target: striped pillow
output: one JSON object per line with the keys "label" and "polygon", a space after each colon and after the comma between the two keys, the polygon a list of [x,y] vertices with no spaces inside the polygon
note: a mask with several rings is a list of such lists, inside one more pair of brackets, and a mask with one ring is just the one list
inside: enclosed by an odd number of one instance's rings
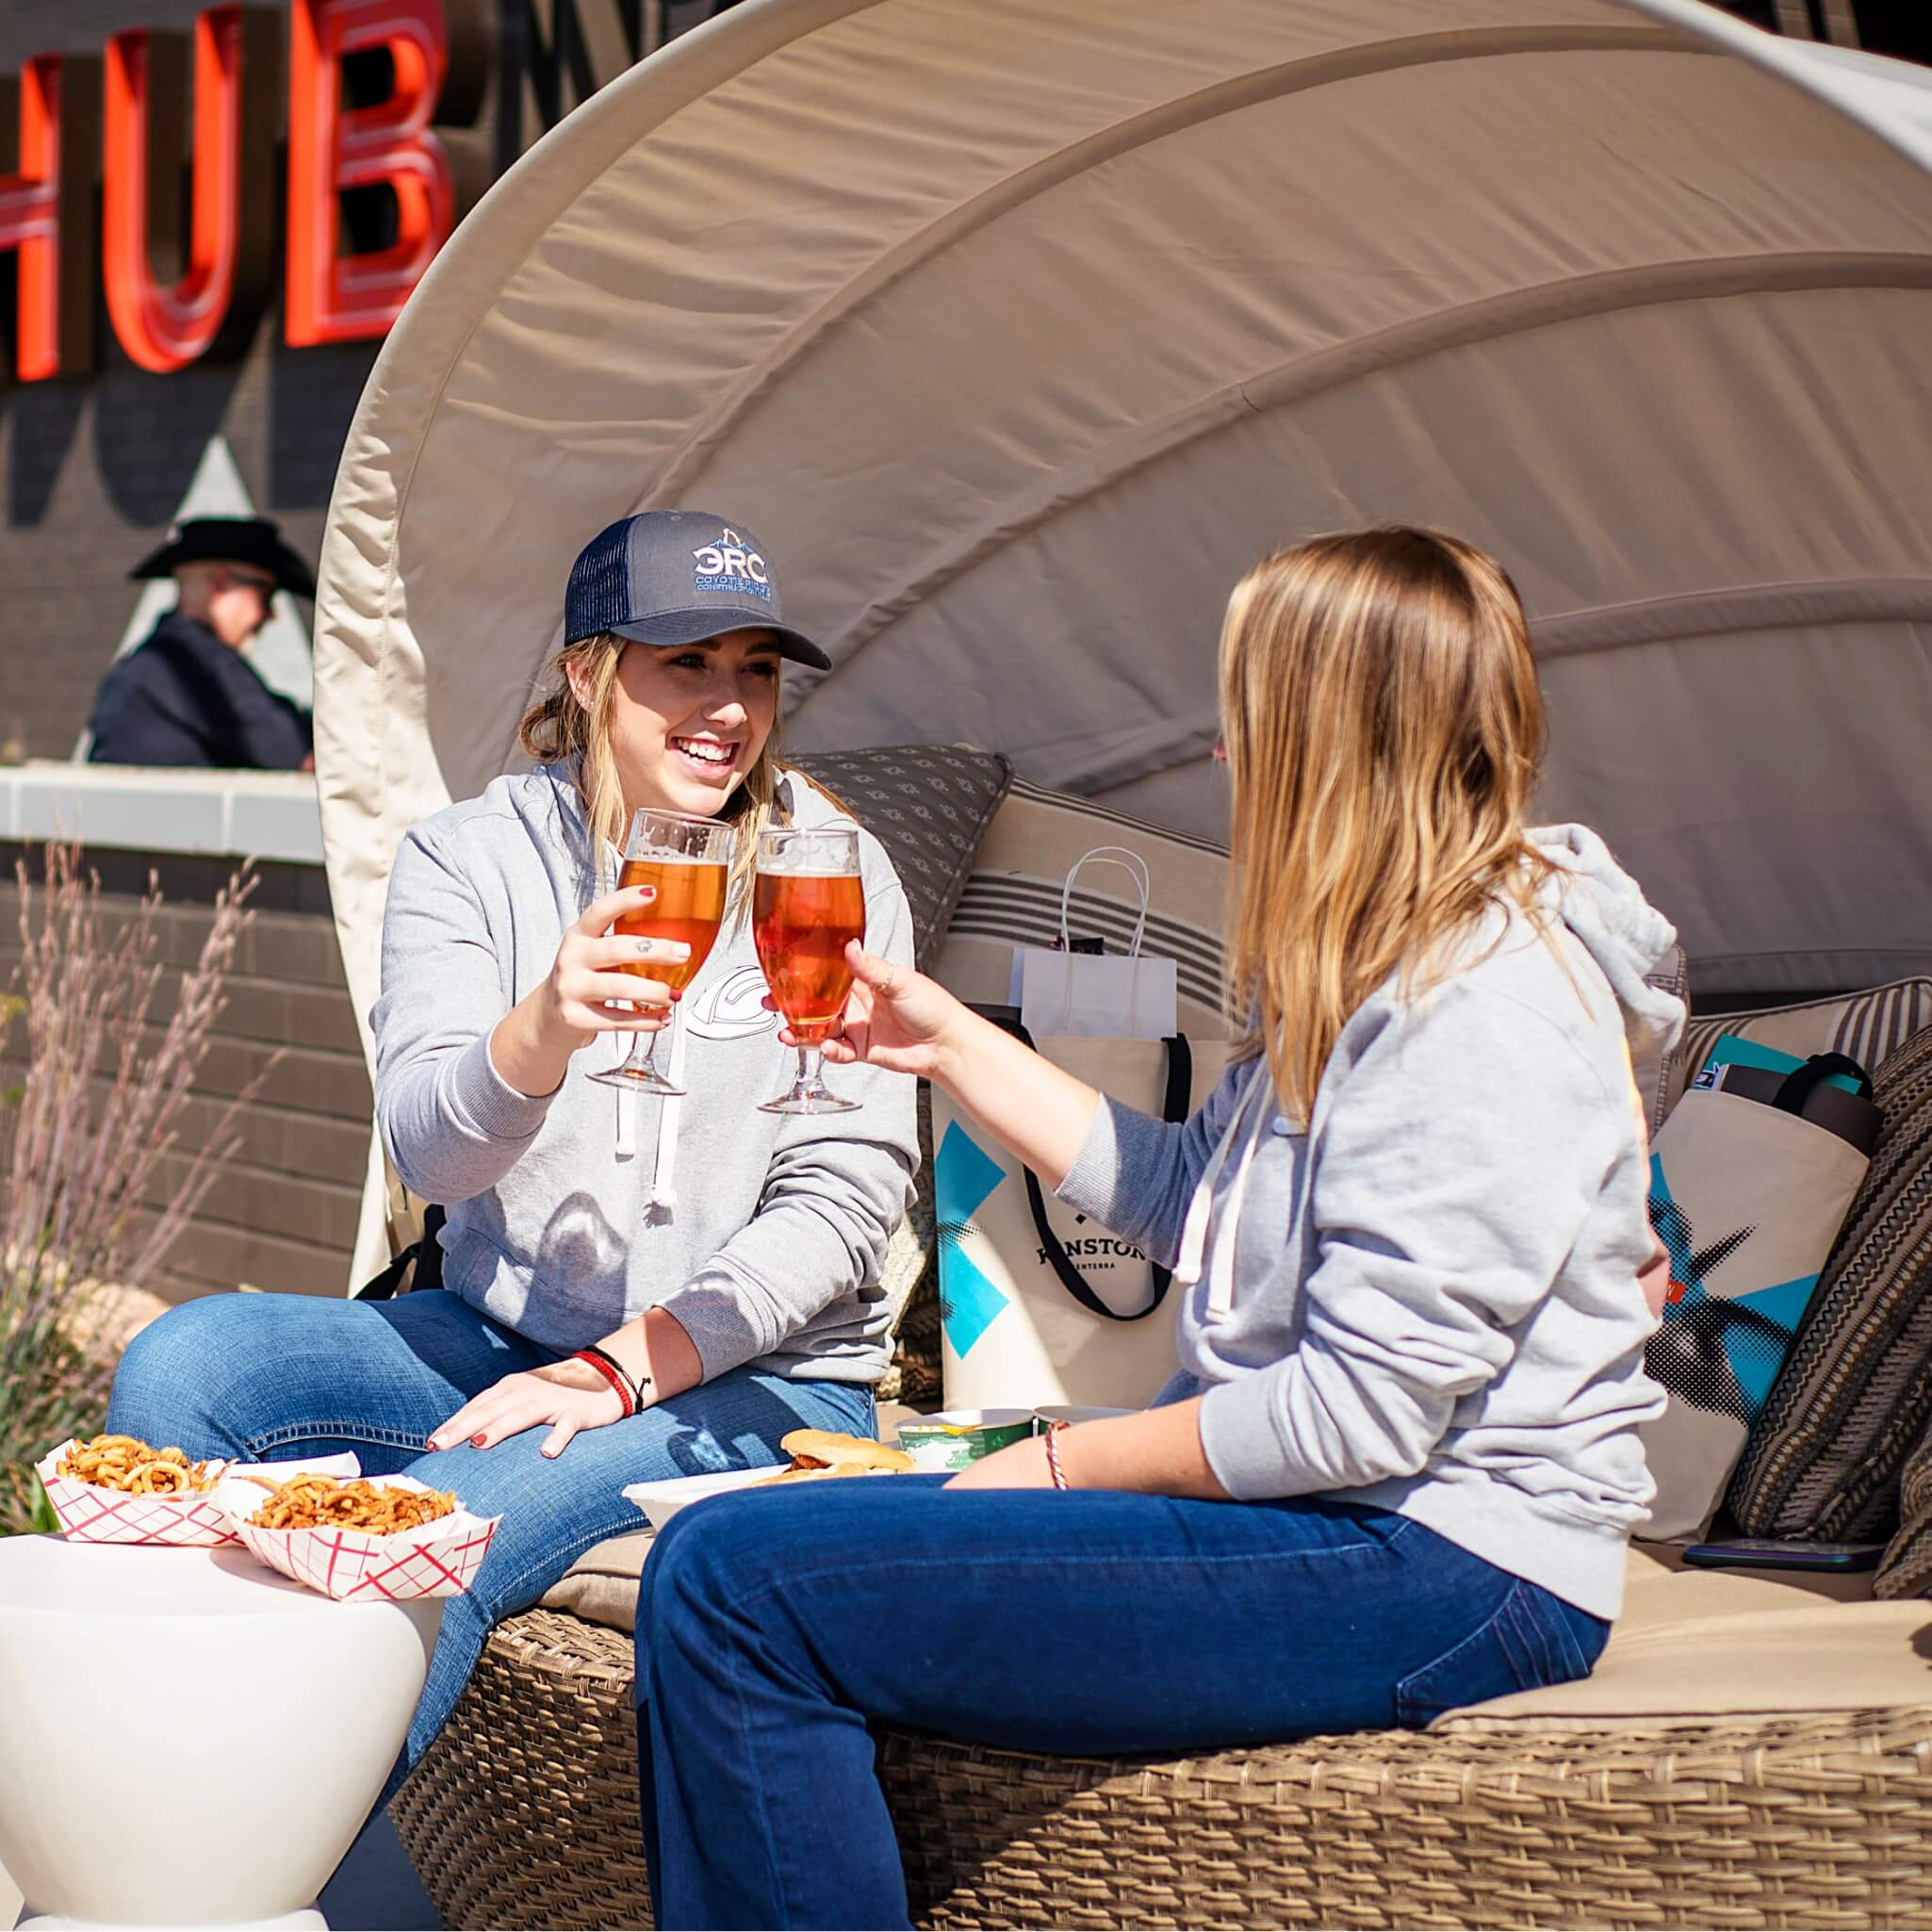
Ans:
{"label": "striped pillow", "polygon": [[1873,1596],[1880,1599],[1932,1596],[1932,1429],[1913,1450],[1902,1472],[1900,1484],[1901,1524],[1885,1551],[1873,1583]]}
{"label": "striped pillow", "polygon": [[1843,1053],[1872,1071],[1913,1034],[1932,1022],[1932,978],[1913,977],[1875,988],[1799,1004],[1734,1014],[1693,1017],[1667,1071],[1666,1112],[1674,1105],[1711,1051],[1720,1034],[1729,1033],[1801,1056],[1828,1052]]}
{"label": "striped pillow", "polygon": [[1729,1511],[1747,1535],[1856,1540],[1888,1536],[1898,1523],[1900,1474],[1932,1417],[1932,1026],[1925,1026],[1878,1064],[1874,1091],[1885,1116],[1877,1148],[1820,1280],[1794,1344],[1759,1415],[1728,1493]]}
{"label": "striped pillow", "polygon": [[[1097,845],[1123,845],[1144,859],[1152,884],[1145,948],[1149,955],[1176,958],[1181,1030],[1191,1037],[1219,1040],[1227,1034],[1221,1008],[1221,925],[1228,863],[1226,848],[1015,778],[987,830],[934,967],[935,975],[961,999],[998,1004],[1007,1000],[1014,945],[1048,946],[1058,932],[1063,882],[1073,862]],[[1138,912],[1138,892],[1121,867],[1093,864],[1081,870],[1072,894],[1069,924],[1073,936],[1102,935],[1110,953],[1125,954]]]}

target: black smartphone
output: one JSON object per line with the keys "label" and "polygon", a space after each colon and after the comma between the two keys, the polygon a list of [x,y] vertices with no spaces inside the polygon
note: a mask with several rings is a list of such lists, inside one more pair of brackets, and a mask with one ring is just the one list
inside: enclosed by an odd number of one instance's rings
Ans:
{"label": "black smartphone", "polygon": [[1684,1564],[1701,1567],[1744,1567],[1813,1571],[1858,1571],[1875,1568],[1886,1546],[1882,1543],[1842,1543],[1746,1539],[1738,1539],[1696,1545],[1684,1550]]}

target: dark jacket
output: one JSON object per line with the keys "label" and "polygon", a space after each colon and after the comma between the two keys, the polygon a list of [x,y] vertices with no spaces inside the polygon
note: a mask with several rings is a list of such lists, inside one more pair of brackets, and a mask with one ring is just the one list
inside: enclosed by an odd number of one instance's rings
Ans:
{"label": "dark jacket", "polygon": [[240,653],[225,645],[210,628],[176,612],[164,615],[145,641],[111,666],[99,691],[90,723],[92,762],[179,767],[298,769],[313,749],[311,716],[266,685]]}

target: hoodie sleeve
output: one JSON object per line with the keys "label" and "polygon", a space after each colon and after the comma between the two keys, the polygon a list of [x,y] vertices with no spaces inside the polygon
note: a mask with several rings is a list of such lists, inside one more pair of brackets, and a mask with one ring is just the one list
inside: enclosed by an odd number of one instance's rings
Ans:
{"label": "hoodie sleeve", "polygon": [[1318,1253],[1305,1285],[1306,1333],[1291,1354],[1205,1394],[1200,1428],[1209,1465],[1233,1498],[1257,1499],[1358,1487],[1421,1470],[1462,1398],[1490,1383],[1513,1358],[1518,1329],[1535,1314],[1594,1209],[1630,1122],[1628,1098],[1608,1095],[1580,1052],[1552,1021],[1504,994],[1452,982],[1391,1020],[1356,1062],[1328,1107],[1309,1203]]}
{"label": "hoodie sleeve", "polygon": [[552,1096],[528,1097],[503,1080],[489,1056],[489,1036],[512,1005],[503,984],[503,969],[475,887],[425,827],[407,835],[393,866],[384,925],[381,996],[369,1018],[376,1043],[375,1111],[382,1138],[398,1173],[413,1194],[446,1206],[484,1192],[507,1174],[542,1128]]}
{"label": "hoodie sleeve", "polygon": [[1165,1123],[1104,1093],[1084,1143],[1056,1192],[1058,1198],[1121,1237],[1136,1244],[1161,1265],[1171,1268],[1177,1259],[1187,1209],[1196,1187],[1228,1122],[1253,1062],[1231,1066],[1203,1105],[1184,1123]]}
{"label": "hoodie sleeve", "polygon": [[[919,1157],[915,1081],[879,1069],[843,1065],[831,1071],[834,1089],[860,1108],[841,1115],[785,1118],[768,1167],[757,1212],[690,1280],[661,1302],[693,1337],[707,1381],[771,1353],[827,1306],[877,1283],[891,1236],[908,1207]],[[909,967],[913,960],[911,918],[906,896],[882,851],[866,840],[867,948]]]}

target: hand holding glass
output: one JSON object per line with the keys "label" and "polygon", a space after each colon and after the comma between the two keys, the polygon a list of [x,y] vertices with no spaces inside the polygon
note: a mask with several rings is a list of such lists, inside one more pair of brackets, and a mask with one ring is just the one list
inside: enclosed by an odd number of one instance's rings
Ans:
{"label": "hand holding glass", "polygon": [[865,909],[856,829],[771,827],[761,836],[753,899],[753,941],[776,1006],[797,1043],[798,1072],[790,1093],[761,1105],[760,1111],[790,1115],[818,1115],[858,1110],[859,1104],[840,1099],[826,1088],[821,1070],[823,1043],[843,1009],[854,978],[844,949],[865,936]]}
{"label": "hand holding glass", "polygon": [[[733,827],[713,819],[655,809],[641,809],[633,814],[619,880],[620,889],[652,885],[657,896],[646,909],[614,922],[618,934],[685,943],[689,956],[679,961],[641,960],[621,969],[667,987],[675,996],[696,976],[712,948],[724,916]],[[589,1075],[599,1082],[670,1097],[684,1093],[655,1068],[656,1034],[635,1038],[630,1054],[620,1065]]]}

